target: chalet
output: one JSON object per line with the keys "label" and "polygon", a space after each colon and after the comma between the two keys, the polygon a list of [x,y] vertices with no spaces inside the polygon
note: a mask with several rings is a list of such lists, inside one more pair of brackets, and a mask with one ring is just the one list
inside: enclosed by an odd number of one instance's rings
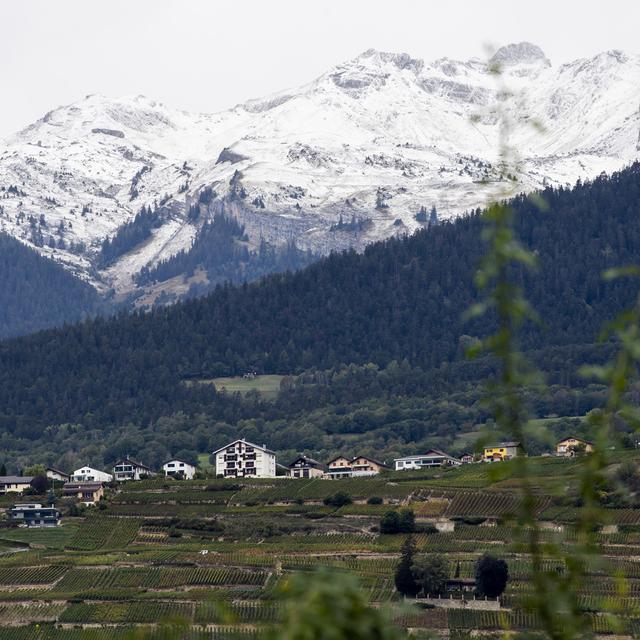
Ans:
{"label": "chalet", "polygon": [[364,456],[356,456],[350,459],[340,455],[331,460],[327,464],[327,470],[325,473],[325,478],[336,479],[350,477],[359,477],[375,475],[388,468],[385,464],[372,458]]}
{"label": "chalet", "polygon": [[118,482],[133,480],[139,480],[156,475],[148,466],[127,457],[116,462],[113,468],[114,479]]}
{"label": "chalet", "polygon": [[483,460],[486,462],[493,462],[504,461],[522,455],[522,448],[519,442],[503,442],[490,445],[484,447]]}
{"label": "chalet", "polygon": [[345,456],[339,455],[327,463],[327,470],[324,476],[333,479],[344,478],[352,476],[351,460]]}
{"label": "chalet", "polygon": [[50,480],[60,482],[68,482],[70,479],[70,475],[66,473],[51,467],[46,467],[46,477]]}
{"label": "chalet", "polygon": [[434,467],[457,466],[462,464],[461,460],[453,457],[442,451],[435,449],[430,449],[425,454],[409,456],[402,458],[394,459],[395,471],[406,470],[411,470]]}
{"label": "chalet", "polygon": [[375,459],[363,456],[356,456],[351,461],[351,467],[353,472],[353,476],[361,476],[376,475],[382,471],[388,469],[388,466],[382,462],[375,460]]}
{"label": "chalet", "polygon": [[31,476],[0,476],[0,494],[13,493],[21,493],[31,487],[31,482],[35,479]]}
{"label": "chalet", "polygon": [[56,508],[46,506],[44,507],[40,504],[30,503],[32,504],[17,504],[8,510],[7,513],[9,520],[22,526],[33,527],[52,527],[60,525],[60,513]]}
{"label": "chalet", "polygon": [[185,479],[190,480],[194,478],[196,471],[196,467],[193,465],[181,460],[173,459],[164,463],[162,467],[165,476],[177,477],[181,477]]}
{"label": "chalet", "polygon": [[266,445],[261,446],[239,439],[213,452],[216,470],[216,475],[224,477],[253,477],[260,478],[276,476],[276,453],[266,448]]}
{"label": "chalet", "polygon": [[472,463],[476,460],[474,455],[469,453],[466,453],[460,456],[460,460],[463,464]]}
{"label": "chalet", "polygon": [[94,505],[103,497],[104,493],[103,485],[99,482],[68,482],[63,487],[63,494],[67,497],[75,497],[76,500],[86,505]]}
{"label": "chalet", "polygon": [[322,477],[324,474],[324,466],[319,462],[305,455],[301,455],[288,465],[288,475],[293,478],[307,478]]}
{"label": "chalet", "polygon": [[111,474],[86,466],[75,470],[71,476],[70,482],[94,482],[100,483],[102,482],[109,483],[113,481],[113,477]]}
{"label": "chalet", "polygon": [[556,454],[559,456],[571,457],[578,451],[582,450],[586,452],[592,452],[594,447],[592,442],[575,436],[568,436],[556,443]]}

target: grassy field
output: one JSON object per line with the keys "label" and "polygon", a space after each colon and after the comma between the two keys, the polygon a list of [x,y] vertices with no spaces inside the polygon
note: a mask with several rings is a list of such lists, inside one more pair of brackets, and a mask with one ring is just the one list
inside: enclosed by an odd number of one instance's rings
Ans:
{"label": "grassy field", "polygon": [[[356,573],[372,604],[394,606],[401,602],[394,588],[393,575],[405,534],[381,535],[378,530],[381,515],[387,510],[410,506],[424,529],[414,535],[419,553],[446,555],[452,573],[470,579],[478,556],[488,551],[507,559],[511,579],[503,598],[504,611],[475,611],[462,607],[448,610],[405,605],[398,609],[395,624],[445,638],[467,636],[471,630],[501,636],[505,620],[516,634],[539,629],[540,620],[522,607],[522,597],[531,591],[531,563],[518,542],[523,532],[509,519],[521,503],[512,463],[465,465],[455,469],[389,473],[374,477],[335,481],[281,479],[176,481],[159,478],[128,484],[108,494],[106,510],[88,510],[84,518],[68,519],[57,529],[4,529],[0,546],[0,638],[11,640],[114,640],[127,637],[132,629],[171,616],[182,618],[193,628],[189,639],[217,640],[235,637],[260,638],[268,626],[279,622],[282,609],[276,594],[278,585],[290,573],[326,567],[337,573]],[[616,629],[602,613],[607,598],[617,591],[621,574],[628,578],[624,603],[630,635],[640,632],[640,576],[637,548],[640,542],[640,508],[607,508],[606,523],[620,526],[597,536],[604,560],[597,573],[582,586],[585,612],[596,635],[611,635]],[[583,463],[582,459],[530,458],[538,495],[534,507],[539,518],[549,524],[541,536],[571,554],[576,541],[569,527],[580,513],[572,500]],[[337,508],[323,504],[324,499],[339,490],[348,493],[353,503]],[[441,533],[425,525],[429,522],[448,525]],[[625,451],[623,458],[639,461],[638,451]],[[14,553],[11,540],[31,547]]]}
{"label": "grassy field", "polygon": [[280,382],[284,376],[280,375],[259,375],[254,378],[232,377],[224,377],[199,380],[199,384],[211,384],[215,386],[217,390],[223,390],[230,394],[237,393],[245,394],[251,391],[257,391],[264,397],[268,399],[273,399],[277,396],[280,389]]}

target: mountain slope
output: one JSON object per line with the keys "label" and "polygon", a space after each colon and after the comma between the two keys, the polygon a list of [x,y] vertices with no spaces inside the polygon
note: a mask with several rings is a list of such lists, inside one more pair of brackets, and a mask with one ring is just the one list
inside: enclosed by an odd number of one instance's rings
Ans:
{"label": "mountain slope", "polygon": [[[170,307],[108,320],[101,319],[0,343],[0,428],[38,438],[48,424],[83,422],[101,430],[117,424],[145,423],[178,411],[207,414],[217,421],[229,416],[248,416],[233,398],[221,398],[208,388],[183,383],[193,378],[242,373],[251,367],[263,372],[284,374],[351,363],[385,365],[395,361],[435,372],[434,385],[439,378],[438,367],[461,358],[464,343],[493,330],[490,317],[464,323],[461,316],[478,297],[472,280],[484,248],[478,241],[483,222],[480,215],[474,214],[411,236],[375,244],[360,254],[353,252],[331,256],[296,274],[277,275],[252,285],[220,287],[213,295]],[[527,350],[560,346],[567,350],[544,363],[551,369],[562,369],[564,379],[574,379],[575,345],[594,343],[604,322],[635,301],[638,288],[634,281],[603,282],[601,275],[604,269],[636,262],[640,253],[640,163],[627,170],[572,189],[547,189],[543,194],[550,211],[541,215],[525,197],[514,200],[520,238],[539,255],[540,269],[533,273],[513,273],[545,323],[526,327],[519,338]],[[470,376],[477,381],[489,369],[480,364]]]}
{"label": "mountain slope", "polygon": [[[53,112],[0,144],[0,228],[31,244],[104,290],[113,288],[122,296],[136,289],[135,275],[188,248],[204,223],[216,213],[232,214],[243,224],[254,249],[263,240],[281,244],[294,240],[299,247],[323,253],[349,247],[361,249],[372,241],[417,230],[423,226],[415,217],[422,206],[437,208],[440,219],[448,219],[481,205],[508,176],[497,167],[499,125],[495,110],[498,87],[486,63],[476,59],[464,62],[444,58],[429,64],[406,55],[371,50],[336,67],[305,86],[247,102],[219,114],[187,114],[143,97],[112,99],[95,95]],[[640,58],[613,51],[554,68],[537,46],[522,42],[499,49],[492,62],[502,65],[504,81],[515,93],[506,106],[514,124],[512,142],[519,152],[521,163],[520,185],[524,192],[547,185],[565,185],[620,168],[638,157],[640,122]],[[98,269],[101,244],[145,206],[159,206],[162,223],[143,241],[109,265]],[[195,203],[202,215],[190,218],[189,211]],[[203,191],[213,194],[206,204],[199,201]],[[543,134],[530,125],[535,121],[545,126]],[[355,223],[346,227],[338,224],[340,219]]]}
{"label": "mountain slope", "polygon": [[98,294],[90,285],[77,279],[61,266],[45,258],[8,235],[0,233],[0,338],[38,331],[44,328],[75,322],[96,313],[100,307]]}

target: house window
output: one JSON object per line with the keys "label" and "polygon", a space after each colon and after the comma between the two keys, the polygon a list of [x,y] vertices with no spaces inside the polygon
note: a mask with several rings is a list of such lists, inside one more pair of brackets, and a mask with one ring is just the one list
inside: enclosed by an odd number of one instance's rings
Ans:
{"label": "house window", "polygon": [[247,461],[245,466],[248,468],[253,468],[254,466],[254,462],[250,461]]}

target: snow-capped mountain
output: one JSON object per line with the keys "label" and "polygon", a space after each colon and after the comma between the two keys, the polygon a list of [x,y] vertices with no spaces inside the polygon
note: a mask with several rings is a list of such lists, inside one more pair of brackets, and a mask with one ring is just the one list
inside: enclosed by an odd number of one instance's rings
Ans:
{"label": "snow-capped mountain", "polygon": [[[522,42],[499,49],[489,63],[476,59],[463,62],[445,58],[429,63],[403,55],[370,50],[334,68],[307,85],[248,102],[217,114],[189,114],[142,97],[113,99],[95,95],[57,109],[0,144],[0,228],[68,266],[100,288],[126,293],[134,287],[132,275],[190,245],[205,215],[222,210],[238,217],[246,226],[251,242],[295,240],[298,246],[324,252],[349,246],[359,247],[389,235],[412,232],[423,224],[418,211],[436,206],[440,220],[484,204],[489,196],[511,179],[499,167],[500,121],[496,112],[500,97],[513,126],[510,141],[519,158],[518,188],[529,191],[545,184],[568,184],[621,168],[640,155],[640,57],[612,51],[555,68],[536,45]],[[149,238],[100,271],[97,260],[101,244],[146,205],[162,207],[162,223]],[[194,204],[204,213],[196,219],[187,213]],[[198,197],[209,187],[214,191],[210,200]],[[497,64],[501,67],[500,83],[492,71]]]}

